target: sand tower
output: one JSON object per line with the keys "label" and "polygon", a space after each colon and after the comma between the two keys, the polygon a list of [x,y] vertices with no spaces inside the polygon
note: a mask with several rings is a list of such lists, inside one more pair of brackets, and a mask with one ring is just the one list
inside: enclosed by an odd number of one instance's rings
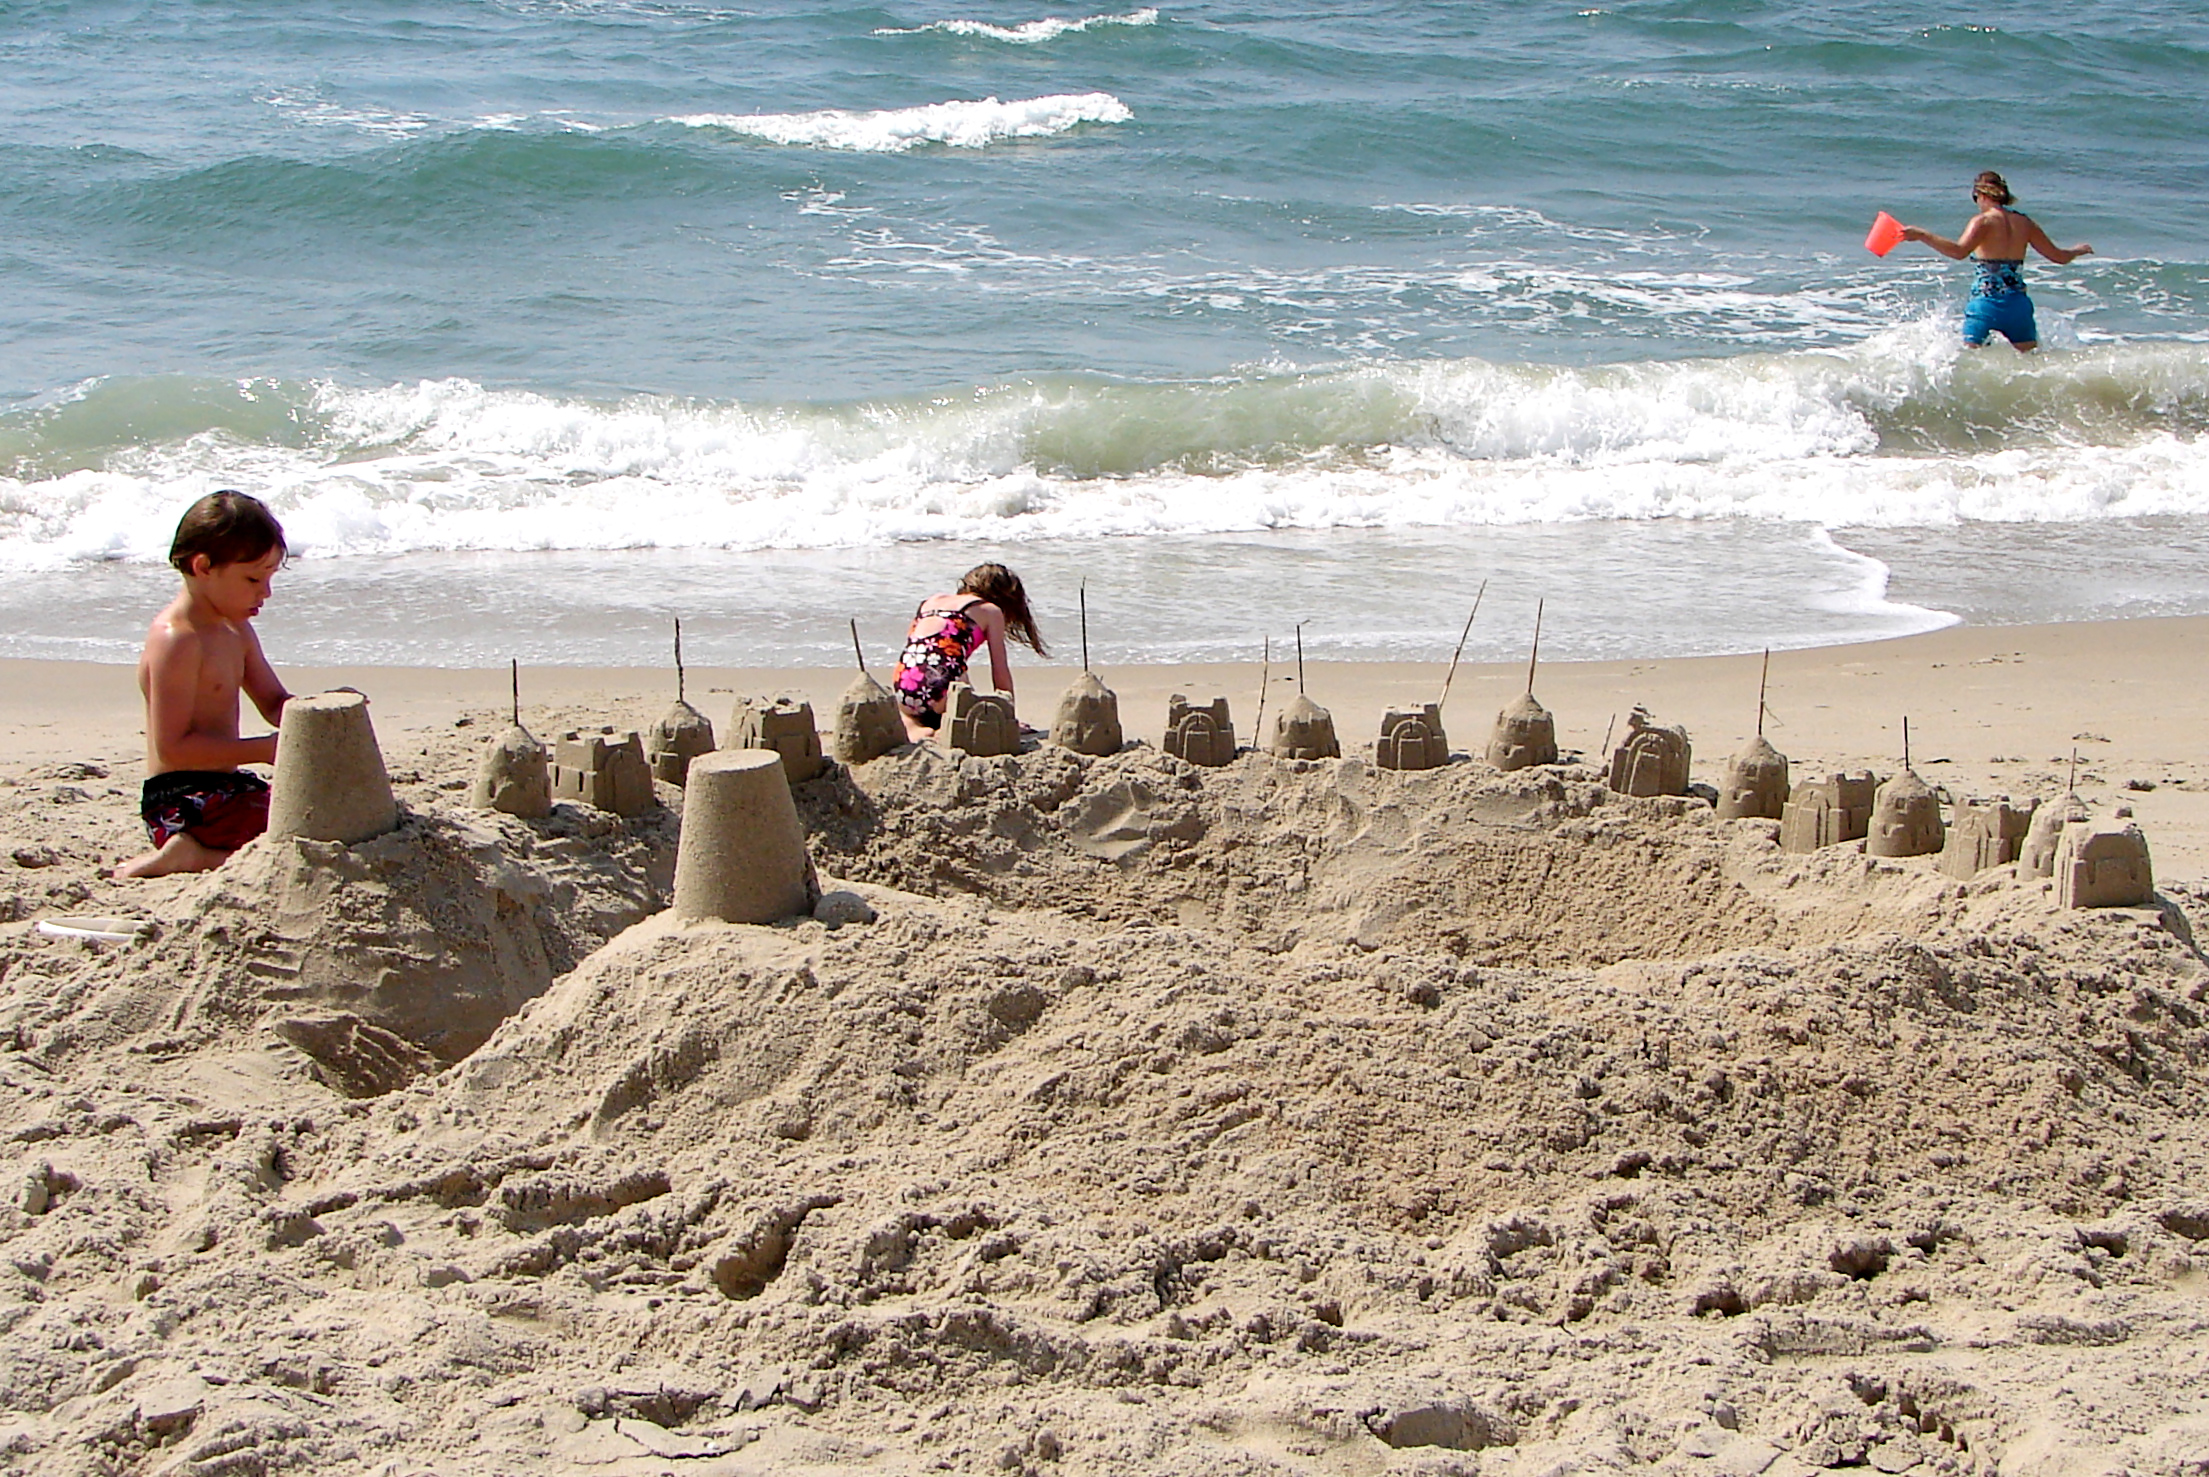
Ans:
{"label": "sand tower", "polygon": [[892,751],[908,741],[895,697],[863,670],[856,675],[839,700],[832,738],[832,753],[837,760],[847,764],[864,763]]}
{"label": "sand tower", "polygon": [[1612,756],[1608,780],[1609,788],[1619,794],[1640,797],[1687,794],[1692,745],[1684,728],[1655,725],[1646,710],[1637,706],[1630,714],[1626,736]]}
{"label": "sand tower", "polygon": [[1553,716],[1529,691],[1499,712],[1487,750],[1487,761],[1499,770],[1510,771],[1556,763],[1558,757]]}
{"label": "sand tower", "polygon": [[2090,820],[2090,814],[2084,803],[2074,792],[2037,808],[2028,829],[2025,840],[2019,854],[2020,876],[2051,877],[2059,840],[2066,827],[2075,822],[2083,823]]}
{"label": "sand tower", "polygon": [[630,818],[645,812],[656,804],[651,774],[638,733],[626,731],[617,738],[611,726],[592,733],[570,731],[555,742],[551,779],[554,797],[582,803]]}
{"label": "sand tower", "polygon": [[2122,820],[2111,822],[2084,822],[2064,825],[2052,860],[2058,906],[2066,908],[2150,906],[2156,901],[2153,876],[2146,839],[2137,824]]}
{"label": "sand tower", "polygon": [[551,776],[546,751],[520,723],[510,726],[482,755],[471,792],[471,803],[476,809],[502,812],[525,819],[540,819],[550,812],[552,800]]}
{"label": "sand tower", "polygon": [[1094,756],[1116,754],[1124,744],[1124,737],[1115,694],[1091,671],[1085,670],[1075,678],[1061,698],[1051,732],[1052,742],[1079,753]]}
{"label": "sand tower", "polygon": [[1956,805],[1940,858],[1940,869],[1948,876],[1967,880],[1987,869],[2017,860],[2033,813],[2032,806],[2017,807],[2005,796],[1990,801],[1972,800]]}
{"label": "sand tower", "polygon": [[951,747],[982,758],[1019,753],[1020,729],[1012,703],[1000,695],[979,693],[966,683],[955,683],[949,690],[942,729]]}
{"label": "sand tower", "polygon": [[1203,708],[1191,705],[1185,695],[1176,693],[1170,697],[1163,742],[1165,752],[1192,764],[1205,767],[1219,767],[1231,762],[1236,753],[1236,742],[1227,699],[1219,696]]}
{"label": "sand tower", "polygon": [[269,834],[354,844],[393,830],[399,815],[370,719],[367,698],[355,692],[331,692],[318,695],[293,697],[285,706],[280,727],[268,824]]}
{"label": "sand tower", "polygon": [[1935,854],[1943,849],[1944,832],[1938,797],[1913,771],[1908,768],[1878,787],[1866,837],[1866,855],[1894,858]]}
{"label": "sand tower", "polygon": [[645,755],[654,778],[678,787],[684,786],[689,764],[694,758],[715,749],[715,736],[709,720],[686,701],[680,618],[674,620],[674,657],[677,680],[676,702],[654,725],[645,738]]}
{"label": "sand tower", "polygon": [[677,786],[685,785],[689,766],[696,757],[714,751],[715,737],[710,719],[680,698],[653,726],[644,740],[650,770],[656,779]]}
{"label": "sand tower", "polygon": [[1428,704],[1409,710],[1390,709],[1384,713],[1375,751],[1376,766],[1386,769],[1412,771],[1438,768],[1448,764],[1448,740],[1443,728],[1438,704]]}
{"label": "sand tower", "polygon": [[817,777],[825,766],[820,739],[811,705],[790,695],[778,695],[771,699],[739,698],[732,711],[727,746],[730,750],[767,749],[781,754],[790,783],[801,783]]}
{"label": "sand tower", "polygon": [[1782,819],[1789,795],[1789,760],[1760,734],[1731,759],[1726,773],[1716,811],[1723,819],[1744,818]]}
{"label": "sand tower", "polygon": [[811,911],[820,891],[791,794],[782,753],[764,749],[729,749],[697,757],[690,766],[675,872],[672,910],[679,918],[758,924]]}
{"label": "sand tower", "polygon": [[1821,779],[1807,779],[1798,783],[1783,810],[1780,844],[1785,852],[1804,853],[1866,837],[1879,781],[1869,772],[1831,774]]}
{"label": "sand tower", "polygon": [[1301,692],[1276,717],[1269,752],[1277,757],[1309,760],[1340,757],[1340,747],[1330,713]]}

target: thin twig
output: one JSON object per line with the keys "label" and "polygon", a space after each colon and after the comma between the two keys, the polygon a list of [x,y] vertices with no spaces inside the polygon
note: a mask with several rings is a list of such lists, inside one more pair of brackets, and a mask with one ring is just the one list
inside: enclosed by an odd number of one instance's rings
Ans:
{"label": "thin twig", "polygon": [[1484,595],[1487,581],[1485,579],[1476,595],[1476,599],[1452,656],[1437,705],[1438,715],[1446,702],[1455,671]]}
{"label": "thin twig", "polygon": [[512,724],[516,727],[520,726],[519,711],[518,659],[510,659],[510,672],[512,688]]}
{"label": "thin twig", "polygon": [[866,666],[855,617],[849,621],[856,662],[862,674],[866,674]]}
{"label": "thin twig", "polygon": [[1615,710],[1610,716],[1603,741],[1598,753],[1599,760],[1610,752],[1610,741],[1615,725],[1616,715]]}
{"label": "thin twig", "polygon": [[1760,682],[1757,723],[1757,736],[1761,738],[1764,732],[1764,723],[1767,711],[1766,698],[1768,687],[1770,649],[1768,645],[1764,650],[1762,671]]}
{"label": "thin twig", "polygon": [[686,704],[685,670],[682,652],[682,638],[680,616],[675,616],[674,621],[674,660],[678,686],[677,695],[679,704]]}
{"label": "thin twig", "polygon": [[1263,720],[1267,691],[1270,681],[1270,634],[1263,638],[1261,686],[1253,732],[1254,743],[1260,747],[1264,747],[1263,732]]}
{"label": "thin twig", "polygon": [[1090,664],[1086,601],[1086,580],[1082,580],[1079,587],[1081,639],[1082,651],[1082,667],[1084,672],[1091,671]]}
{"label": "thin twig", "polygon": [[1529,696],[1533,695],[1536,665],[1538,660],[1539,642],[1543,611],[1546,601],[1545,597],[1538,600],[1536,620],[1531,648],[1526,691]]}
{"label": "thin twig", "polygon": [[1306,690],[1305,685],[1304,657],[1301,636],[1302,625],[1309,623],[1309,617],[1307,620],[1297,623],[1295,630],[1297,653],[1297,676],[1299,695],[1304,695]]}

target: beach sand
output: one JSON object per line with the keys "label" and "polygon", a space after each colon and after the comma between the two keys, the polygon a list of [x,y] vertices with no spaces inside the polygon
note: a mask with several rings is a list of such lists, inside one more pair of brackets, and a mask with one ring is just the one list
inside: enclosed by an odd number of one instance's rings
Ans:
{"label": "beach sand", "polygon": [[[127,668],[0,663],[0,1139],[0,1464],[52,1473],[269,1471],[1378,1473],[2198,1471],[2209,1465],[2209,1132],[2209,967],[2195,942],[2209,875],[2208,619],[1973,629],[1772,657],[1767,735],[1806,772],[1896,769],[1907,715],[1916,770],[1951,796],[2059,794],[2076,749],[2079,793],[2102,816],[2130,805],[2151,842],[2158,905],[2072,912],[2011,866],[1960,883],[1921,859],[1779,852],[1772,822],[1718,822],[1701,800],[1612,796],[1593,761],[1636,703],[1690,731],[1704,785],[1754,730],[1759,657],[1543,666],[1565,762],[1505,776],[1473,761],[1401,776],[1369,762],[1381,710],[1434,699],[1443,665],[1311,665],[1305,687],[1333,712],[1348,758],[1193,769],[1144,746],[1096,760],[1048,747],[996,761],[911,749],[795,789],[823,886],[859,892],[871,924],[681,925],[664,914],[679,823],[563,805],[538,823],[463,808],[476,757],[505,722],[505,672],[281,669],[295,689],[365,689],[406,820],[358,847],[263,840],[212,875],[116,885],[99,870],[138,848],[139,711]],[[521,715],[534,731],[649,724],[674,696],[668,672],[525,670]],[[1108,669],[1130,737],[1156,743],[1168,693],[1228,697],[1249,740],[1261,674],[1225,667]],[[688,694],[720,727],[737,692],[800,692],[826,726],[848,672],[692,670]],[[1524,668],[1461,668],[1446,711],[1454,747],[1477,752]],[[144,935],[110,946],[40,933],[56,915],[122,915]],[[1023,717],[1044,726],[1070,671],[1019,666]],[[1274,669],[1267,709],[1294,695],[1294,668]]]}

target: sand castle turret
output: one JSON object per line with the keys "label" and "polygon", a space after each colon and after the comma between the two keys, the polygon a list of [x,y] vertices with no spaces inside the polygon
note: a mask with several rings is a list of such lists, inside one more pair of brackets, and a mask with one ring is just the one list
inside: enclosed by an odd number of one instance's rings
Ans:
{"label": "sand castle turret", "polygon": [[1956,805],[1939,860],[1942,873],[1966,881],[1980,872],[2018,859],[2033,813],[2033,806],[2015,807],[2006,795],[1991,801],[1972,800]]}
{"label": "sand castle turret", "polygon": [[370,719],[367,698],[352,692],[293,697],[285,706],[280,727],[268,823],[269,834],[354,844],[392,830],[398,823],[397,807]]}
{"label": "sand castle turret", "polygon": [[1125,742],[1115,694],[1092,672],[1085,670],[1074,679],[1060,700],[1051,733],[1052,742],[1076,752],[1093,756],[1117,754]]}
{"label": "sand castle turret", "polygon": [[1237,749],[1227,698],[1217,697],[1204,707],[1193,706],[1183,694],[1175,693],[1170,698],[1163,741],[1164,751],[1191,764],[1207,767],[1220,767],[1232,761]]}
{"label": "sand castle turret", "polygon": [[1375,751],[1376,766],[1385,769],[1415,771],[1442,767],[1448,763],[1448,743],[1437,704],[1427,704],[1410,710],[1390,709],[1384,713]]}
{"label": "sand castle turret", "polygon": [[1731,759],[1726,773],[1717,807],[1718,817],[1725,819],[1743,818],[1782,819],[1789,796],[1789,760],[1760,734]]}
{"label": "sand castle turret", "polygon": [[2088,821],[2065,824],[2058,839],[2052,865],[2058,907],[2068,908],[2150,906],[2156,901],[2152,868],[2145,836],[2136,824],[2122,819],[2111,822]]}
{"label": "sand castle turret", "polygon": [[607,726],[594,733],[571,731],[555,741],[551,779],[554,798],[578,802],[628,817],[644,814],[657,803],[652,787],[652,777],[639,734],[629,730],[615,737],[616,730]]}
{"label": "sand castle turret", "polygon": [[783,754],[767,749],[727,749],[700,756],[690,766],[675,871],[672,910],[678,918],[758,924],[809,912],[819,897],[818,883],[790,791]]}
{"label": "sand castle turret", "polygon": [[1308,760],[1340,757],[1340,747],[1330,712],[1300,692],[1286,707],[1277,714],[1269,752],[1277,757]]}
{"label": "sand castle turret", "polygon": [[550,812],[552,801],[551,775],[546,751],[522,725],[515,723],[483,752],[472,787],[471,803],[475,809],[502,812],[525,819],[541,819]]}
{"label": "sand castle turret", "polygon": [[847,764],[864,763],[892,751],[907,742],[907,736],[894,695],[862,670],[856,675],[839,700],[832,738],[832,753],[837,760]]}
{"label": "sand castle turret", "polygon": [[1499,770],[1513,771],[1529,767],[1557,763],[1558,755],[1553,717],[1529,691],[1499,712],[1487,750],[1487,761]]}
{"label": "sand castle turret", "polygon": [[1866,837],[1866,855],[1894,858],[1928,855],[1942,851],[1944,832],[1938,797],[1913,771],[1907,768],[1878,787]]}
{"label": "sand castle turret", "polygon": [[1640,797],[1687,794],[1692,749],[1685,728],[1656,725],[1646,710],[1637,706],[1629,715],[1627,734],[1611,758],[1608,780],[1609,788],[1619,794]]}
{"label": "sand castle turret", "polygon": [[781,754],[790,784],[802,783],[817,777],[825,766],[820,739],[811,705],[788,694],[769,698],[739,698],[732,710],[727,745],[730,750],[769,749]]}
{"label": "sand castle turret", "polygon": [[992,757],[1019,753],[1020,743],[1019,723],[1011,702],[1000,695],[979,693],[966,683],[954,683],[948,694],[943,726],[949,746],[979,757]]}
{"label": "sand castle turret", "polygon": [[2025,840],[2019,854],[2019,876],[2051,877],[2059,840],[2065,828],[2075,822],[2083,823],[2090,820],[2090,813],[2082,800],[2074,792],[2038,807],[2028,828]]}
{"label": "sand castle turret", "polygon": [[715,736],[709,718],[679,697],[671,707],[654,725],[645,738],[645,750],[650,770],[656,779],[680,787],[685,785],[689,766],[694,759],[715,749]]}
{"label": "sand castle turret", "polygon": [[1781,845],[1784,852],[1804,853],[1866,837],[1879,781],[1869,772],[1831,774],[1819,779],[1806,779],[1797,784],[1784,809],[1781,824]]}

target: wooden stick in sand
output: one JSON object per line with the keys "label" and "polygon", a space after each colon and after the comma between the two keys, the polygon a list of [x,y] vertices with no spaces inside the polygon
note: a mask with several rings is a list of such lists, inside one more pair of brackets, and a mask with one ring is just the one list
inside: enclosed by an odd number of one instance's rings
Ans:
{"label": "wooden stick in sand", "polygon": [[677,681],[677,690],[678,704],[686,703],[685,688],[686,679],[682,651],[682,643],[680,618],[676,615],[673,619],[674,633],[674,658]]}
{"label": "wooden stick in sand", "polygon": [[1263,637],[1263,650],[1260,694],[1257,706],[1257,716],[1253,731],[1257,741],[1262,747],[1263,741],[1263,731],[1262,722],[1268,688],[1270,681],[1270,634]]}
{"label": "wooden stick in sand", "polygon": [[1086,579],[1080,583],[1078,591],[1080,606],[1080,620],[1082,655],[1082,669],[1085,673],[1091,670],[1090,665],[1086,602]]}
{"label": "wooden stick in sand", "polygon": [[1447,696],[1460,658],[1484,595],[1487,581],[1485,579],[1476,594],[1476,599],[1464,627],[1448,668],[1437,705],[1438,714],[1446,704]]}
{"label": "wooden stick in sand", "polygon": [[1902,721],[1903,760],[1904,769],[1907,773],[1911,768],[1910,755],[1909,722],[1907,715],[1903,715]]}
{"label": "wooden stick in sand", "polygon": [[1297,682],[1300,696],[1305,694],[1304,658],[1301,637],[1302,625],[1309,623],[1309,617],[1307,620],[1297,623],[1295,630],[1297,653]]}
{"label": "wooden stick in sand", "polygon": [[1538,599],[1537,612],[1531,647],[1526,692],[1531,696],[1534,689],[1534,679],[1538,658],[1539,642],[1543,613],[1546,597]]}
{"label": "wooden stick in sand", "polygon": [[2071,751],[2069,769],[2066,788],[2067,795],[2076,795],[2076,776],[2078,764],[2078,750],[2075,743]]}
{"label": "wooden stick in sand", "polygon": [[849,621],[856,662],[862,674],[866,673],[866,666],[855,617]]}
{"label": "wooden stick in sand", "polygon": [[511,714],[513,726],[519,727],[519,702],[518,659],[510,659],[510,667],[512,702]]}
{"label": "wooden stick in sand", "polygon": [[1759,693],[1757,728],[1757,736],[1761,738],[1764,733],[1764,724],[1767,711],[1766,698],[1768,687],[1770,649],[1767,645],[1764,651]]}
{"label": "wooden stick in sand", "polygon": [[1598,759],[1610,752],[1610,739],[1615,728],[1615,710],[1608,719],[1605,735],[1598,752]]}

